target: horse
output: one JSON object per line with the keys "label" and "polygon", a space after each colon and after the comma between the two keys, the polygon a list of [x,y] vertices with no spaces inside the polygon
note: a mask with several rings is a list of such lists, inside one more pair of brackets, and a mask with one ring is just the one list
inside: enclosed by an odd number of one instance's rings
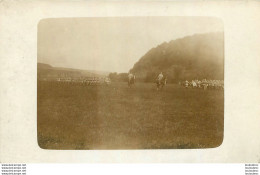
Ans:
{"label": "horse", "polygon": [[131,76],[133,77],[129,77],[128,80],[128,87],[130,88],[134,85],[135,81],[135,76]]}
{"label": "horse", "polygon": [[158,79],[156,80],[157,90],[162,89],[163,89],[163,88],[167,83],[167,79],[168,78],[164,77],[160,80]]}

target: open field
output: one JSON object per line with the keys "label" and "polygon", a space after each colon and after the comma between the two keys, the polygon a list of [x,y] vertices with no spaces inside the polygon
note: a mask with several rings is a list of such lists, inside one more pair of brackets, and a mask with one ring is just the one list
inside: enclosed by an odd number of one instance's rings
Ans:
{"label": "open field", "polygon": [[46,149],[154,149],[183,148],[210,148],[219,146],[222,142],[224,129],[224,90],[218,90],[186,89],[177,85],[169,84],[161,91],[156,91],[155,84],[147,83],[136,83],[134,88],[129,89],[126,83],[113,83],[109,86],[91,86],[69,85],[61,85],[56,83],[38,82],[37,111],[38,142],[40,147]]}

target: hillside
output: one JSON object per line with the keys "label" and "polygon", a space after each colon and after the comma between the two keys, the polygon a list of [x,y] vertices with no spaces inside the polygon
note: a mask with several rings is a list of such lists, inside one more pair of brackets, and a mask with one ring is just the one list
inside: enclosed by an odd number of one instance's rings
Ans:
{"label": "hillside", "polygon": [[189,36],[168,42],[164,42],[156,47],[151,49],[135,64],[131,70],[136,76],[138,78],[145,81],[154,81],[155,77],[162,71],[167,77],[169,81],[174,82],[181,80],[198,78],[199,79],[224,79],[224,37],[223,33],[208,33],[206,34],[198,34],[191,36]]}
{"label": "hillside", "polygon": [[39,79],[45,78],[50,79],[61,77],[71,77],[75,78],[84,77],[100,77],[107,76],[108,73],[104,72],[94,71],[83,70],[79,69],[65,68],[57,67],[53,67],[50,65],[42,63],[37,63],[37,75]]}

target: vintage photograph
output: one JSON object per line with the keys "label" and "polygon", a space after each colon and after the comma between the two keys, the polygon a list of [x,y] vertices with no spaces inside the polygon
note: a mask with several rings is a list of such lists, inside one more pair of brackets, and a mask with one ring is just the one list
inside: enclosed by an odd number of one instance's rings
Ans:
{"label": "vintage photograph", "polygon": [[37,46],[37,137],[39,147],[43,149],[68,150],[157,149],[195,149],[216,148],[222,144],[224,137],[224,26],[220,19],[212,17],[87,17],[85,18],[55,18],[43,19],[38,23]]}

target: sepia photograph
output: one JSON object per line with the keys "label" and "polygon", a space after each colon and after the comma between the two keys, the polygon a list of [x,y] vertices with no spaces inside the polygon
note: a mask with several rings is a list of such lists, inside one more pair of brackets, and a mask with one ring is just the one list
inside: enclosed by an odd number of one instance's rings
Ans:
{"label": "sepia photograph", "polygon": [[224,138],[224,28],[223,23],[219,18],[209,17],[153,17],[92,17],[70,18],[49,18],[43,19],[38,23],[37,42],[37,139],[39,147],[43,149],[64,150],[118,150],[141,149],[206,149],[220,147]]}
{"label": "sepia photograph", "polygon": [[[71,2],[66,0],[58,2],[41,0],[37,1],[4,1],[0,2],[0,100],[0,134],[0,163],[12,166],[17,162],[21,168],[27,169],[29,174],[61,174],[79,174],[83,172],[91,172],[87,164],[98,164],[95,173],[99,170],[109,174],[108,170],[100,164],[131,164],[129,170],[125,167],[111,167],[111,173],[139,174],[143,171],[131,165],[151,164],[143,172],[160,173],[177,173],[178,166],[182,174],[210,174],[232,174],[247,173],[255,164],[260,162],[260,90],[260,51],[259,47],[260,39],[260,9],[259,2],[250,0],[242,2],[232,1],[133,1],[83,1]],[[236,170],[225,171],[226,163],[232,163]],[[53,172],[50,163],[64,164]],[[208,163],[217,165],[215,169],[210,165],[208,170],[200,166]],[[162,167],[156,171],[154,164],[169,166],[170,169]],[[30,164],[36,165],[34,173]],[[181,166],[188,163],[192,166]]]}

